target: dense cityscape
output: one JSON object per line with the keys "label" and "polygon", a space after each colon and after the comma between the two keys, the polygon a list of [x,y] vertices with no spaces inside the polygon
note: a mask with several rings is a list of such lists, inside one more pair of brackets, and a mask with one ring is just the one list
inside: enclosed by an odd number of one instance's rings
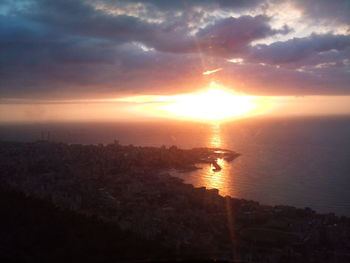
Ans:
{"label": "dense cityscape", "polygon": [[[298,208],[280,205],[272,206],[264,205],[254,201],[221,196],[217,189],[197,188],[185,183],[180,179],[169,175],[169,169],[184,171],[197,169],[196,164],[201,163],[213,164],[214,169],[221,169],[215,162],[216,158],[223,158],[229,162],[240,156],[236,152],[222,149],[202,148],[183,150],[176,147],[139,147],[131,145],[123,146],[116,142],[106,145],[82,145],[40,141],[32,143],[1,142],[0,153],[0,162],[2,195],[21,195],[15,200],[33,200],[30,202],[46,202],[46,206],[58,210],[49,217],[48,222],[60,211],[85,218],[84,220],[97,220],[90,228],[97,228],[101,225],[110,224],[119,234],[112,237],[106,237],[112,243],[117,241],[127,247],[124,251],[140,252],[141,259],[158,259],[167,257],[183,259],[198,259],[205,258],[251,262],[350,262],[350,218],[337,216],[333,214],[318,214],[309,208]],[[0,256],[10,255],[20,247],[21,239],[10,242],[5,235],[0,245]],[[103,260],[128,259],[128,255],[121,253],[112,256],[110,251],[103,254]],[[149,246],[151,250],[143,251],[144,246],[134,242],[121,241],[121,236],[132,237]],[[46,247],[46,253],[50,254],[53,247]],[[21,204],[11,204],[10,207],[21,207]],[[104,239],[105,234],[101,234],[100,239]],[[32,260],[39,260],[34,255]],[[41,217],[48,216],[42,213]],[[21,234],[26,235],[26,230]]]}

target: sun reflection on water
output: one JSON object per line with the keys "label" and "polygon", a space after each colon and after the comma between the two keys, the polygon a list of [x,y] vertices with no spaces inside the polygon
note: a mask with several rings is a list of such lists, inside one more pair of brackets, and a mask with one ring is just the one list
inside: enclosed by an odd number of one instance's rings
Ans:
{"label": "sun reflection on water", "polygon": [[209,140],[209,147],[215,148],[219,148],[222,147],[223,141],[222,143],[221,129],[220,124],[213,124],[212,128],[212,132],[210,137]]}
{"label": "sun reflection on water", "polygon": [[[206,163],[197,164],[196,166],[202,169],[190,172],[182,173],[175,172],[174,175],[179,177],[183,179],[188,183],[192,184],[197,187],[203,186],[209,189],[214,189],[214,188],[219,190],[219,194],[223,196],[230,195],[232,196],[233,170],[232,162],[228,162],[222,158],[217,158],[215,162],[219,165],[221,169],[216,169],[214,165]],[[211,148],[215,148],[226,149],[227,147],[222,129],[219,124],[214,124],[211,128],[211,132],[208,137],[206,145]]]}
{"label": "sun reflection on water", "polygon": [[[224,195],[229,194],[225,191],[228,187],[227,184],[229,180],[227,180],[229,175],[230,164],[226,162],[223,158],[219,158],[215,160],[221,168],[219,171],[215,170],[215,166],[213,164],[202,167],[202,173],[201,180],[200,184],[209,188],[215,188],[219,190],[220,194]],[[208,146],[214,148],[224,148],[224,143],[221,129],[220,124],[214,124],[212,127],[212,132],[209,138],[208,142]]]}

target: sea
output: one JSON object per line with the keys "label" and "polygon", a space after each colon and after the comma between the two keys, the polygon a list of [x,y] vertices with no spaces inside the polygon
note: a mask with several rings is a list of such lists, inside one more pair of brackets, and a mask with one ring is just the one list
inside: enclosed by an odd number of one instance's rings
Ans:
{"label": "sea", "polygon": [[182,148],[205,147],[212,147],[228,149],[238,152],[242,155],[230,163],[219,158],[218,163],[223,169],[215,172],[210,164],[201,164],[199,170],[182,173],[171,171],[173,175],[182,178],[186,183],[209,188],[218,188],[220,195],[229,195],[233,197],[254,200],[266,205],[289,205],[302,208],[309,207],[320,213],[334,213],[338,215],[350,216],[350,116],[326,116],[321,117],[255,118],[244,119],[223,123],[202,123],[183,121],[172,121],[166,120],[122,122],[77,122],[66,123],[62,122],[6,123],[0,124],[0,141],[19,141],[28,142],[42,139],[70,143],[93,144],[106,144],[118,140],[121,144],[147,146],[168,146],[175,145]]}

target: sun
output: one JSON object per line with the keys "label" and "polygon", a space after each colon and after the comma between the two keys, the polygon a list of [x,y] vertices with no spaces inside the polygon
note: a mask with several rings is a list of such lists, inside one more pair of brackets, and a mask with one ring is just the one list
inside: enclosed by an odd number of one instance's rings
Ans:
{"label": "sun", "polygon": [[175,119],[187,119],[197,121],[209,121],[218,122],[234,120],[242,118],[251,117],[264,114],[269,112],[276,108],[276,99],[263,96],[250,96],[240,93],[235,92],[231,89],[229,89],[212,81],[206,88],[200,91],[191,93],[174,95],[143,95],[119,98],[113,101],[117,101],[130,103],[127,111],[146,117],[155,117]]}
{"label": "sun", "polygon": [[186,118],[208,120],[216,121],[245,115],[250,113],[256,108],[256,104],[254,100],[254,97],[235,94],[229,91],[224,89],[215,83],[211,83],[208,89],[201,93],[178,95],[172,97],[172,101],[162,106],[162,109],[170,114]]}

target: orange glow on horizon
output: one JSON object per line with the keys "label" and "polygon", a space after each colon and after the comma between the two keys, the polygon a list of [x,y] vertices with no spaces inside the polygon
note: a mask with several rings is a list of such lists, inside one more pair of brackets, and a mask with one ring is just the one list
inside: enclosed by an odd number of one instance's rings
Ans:
{"label": "orange glow on horizon", "polygon": [[142,108],[143,110],[157,113],[164,117],[168,117],[197,120],[216,121],[221,121],[227,119],[240,118],[259,114],[265,111],[269,108],[269,104],[266,98],[251,96],[235,93],[219,85],[213,81],[210,84],[208,88],[200,92],[163,97],[162,96],[161,105],[148,105]]}
{"label": "orange glow on horizon", "polygon": [[204,89],[185,94],[163,95],[141,94],[132,96],[101,98],[88,98],[55,100],[41,99],[0,99],[0,113],[11,112],[11,114],[0,114],[0,123],[9,122],[54,121],[140,121],[161,119],[172,119],[218,123],[263,115],[272,116],[305,116],[350,115],[350,109],[349,104],[350,96],[254,96],[236,92],[213,81]]}

